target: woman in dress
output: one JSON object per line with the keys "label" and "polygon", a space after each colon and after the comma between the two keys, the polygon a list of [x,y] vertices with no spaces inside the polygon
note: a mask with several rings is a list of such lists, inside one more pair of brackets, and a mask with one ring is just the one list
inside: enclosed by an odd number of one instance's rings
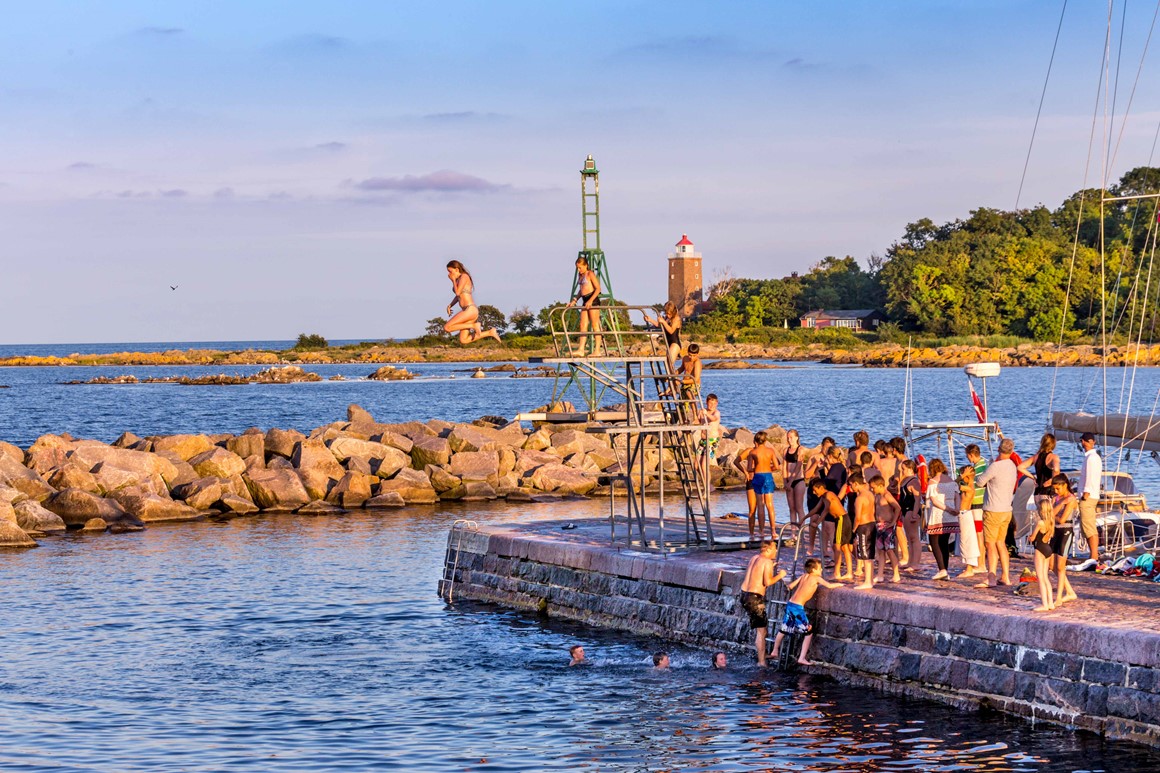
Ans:
{"label": "woman in dress", "polygon": [[796,429],[790,429],[787,433],[787,448],[782,458],[782,471],[789,514],[790,522],[798,529],[803,525],[806,485],[804,474],[804,456],[800,441],[800,435]]}
{"label": "woman in dress", "polygon": [[[446,311],[450,318],[443,328],[448,333],[458,333],[460,343],[466,345],[487,337],[491,337],[498,341],[502,341],[496,329],[484,331],[478,321],[479,313],[472,296],[474,288],[472,278],[462,263],[457,260],[451,260],[446,264],[447,274],[453,285],[454,296]],[[460,311],[451,316],[453,307],[457,302],[460,307]]]}
{"label": "woman in dress", "polygon": [[[576,296],[568,301],[567,308],[577,305],[580,310],[580,333],[584,334],[591,330],[594,334],[591,338],[591,347],[587,353],[594,356],[600,355],[602,344],[599,300],[601,292],[598,275],[590,269],[587,259],[581,255],[575,262],[578,279]],[[589,337],[581,334],[581,350],[584,354],[585,342]]]}
{"label": "woman in dress", "polygon": [[949,579],[947,568],[951,550],[951,537],[959,532],[959,515],[961,496],[959,485],[949,474],[946,465],[939,459],[935,459],[928,465],[930,480],[926,492],[926,498],[928,506],[927,527],[928,539],[938,570],[932,579],[939,580]]}
{"label": "woman in dress", "polygon": [[667,352],[667,359],[671,370],[675,370],[681,355],[681,339],[680,334],[682,319],[675,304],[671,301],[667,301],[663,306],[664,314],[651,319],[646,312],[643,317],[647,323],[661,329],[665,340]]}
{"label": "woman in dress", "polygon": [[981,555],[980,546],[975,527],[975,514],[970,505],[973,500],[975,491],[975,469],[973,465],[967,464],[960,467],[958,483],[960,488],[959,535],[959,551],[966,568],[956,577],[966,579],[980,573],[979,564]]}

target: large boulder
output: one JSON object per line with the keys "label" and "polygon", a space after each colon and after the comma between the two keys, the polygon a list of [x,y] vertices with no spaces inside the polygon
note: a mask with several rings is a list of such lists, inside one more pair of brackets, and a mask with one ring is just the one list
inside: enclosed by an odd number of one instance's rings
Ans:
{"label": "large boulder", "polygon": [[416,421],[390,424],[379,424],[378,426],[386,428],[387,430],[406,437],[413,441],[417,441],[420,437],[437,437],[441,434],[426,424]]}
{"label": "large boulder", "polygon": [[357,404],[352,404],[348,405],[347,414],[347,421],[351,423],[360,423],[369,424],[376,423],[371,413]]}
{"label": "large boulder", "polygon": [[307,438],[298,430],[272,428],[265,433],[264,444],[265,453],[269,456],[278,456],[287,459],[291,458],[297,444]]}
{"label": "large boulder", "polygon": [[313,440],[307,439],[296,444],[291,459],[294,466],[300,470],[314,470],[323,474],[330,479],[337,480],[343,477],[345,471],[330,449],[320,440]]}
{"label": "large boulder", "polygon": [[265,457],[265,435],[258,428],[250,428],[240,435],[235,436],[226,441],[225,448],[235,454],[244,459],[251,456]]}
{"label": "large boulder", "polygon": [[345,461],[352,457],[356,457],[368,462],[378,476],[384,478],[389,478],[405,467],[410,467],[411,457],[398,449],[388,445],[349,437],[338,437],[331,441],[329,451],[340,461]]}
{"label": "large boulder", "polygon": [[560,459],[555,455],[544,451],[536,450],[517,450],[514,471],[517,475],[522,476],[528,475],[540,467],[547,464],[560,464]]}
{"label": "large boulder", "polygon": [[182,500],[188,505],[196,510],[202,511],[212,509],[223,496],[223,490],[222,481],[215,477],[204,477],[176,487],[172,491],[173,497]]}
{"label": "large boulder", "polygon": [[17,462],[5,455],[0,455],[0,484],[16,489],[33,499],[41,501],[56,492],[55,488],[51,486],[35,471]]}
{"label": "large boulder", "polygon": [[585,495],[596,486],[596,479],[577,470],[558,463],[556,464],[546,464],[537,468],[531,475],[531,480],[535,488],[546,492]]}
{"label": "large boulder", "polygon": [[62,532],[66,531],[66,525],[61,517],[43,507],[40,503],[30,499],[25,499],[13,505],[18,524],[25,532],[36,535]]}
{"label": "large boulder", "polygon": [[298,509],[311,501],[310,497],[294,469],[281,469],[249,470],[243,476],[255,504],[263,510],[284,512]]}
{"label": "large boulder", "polygon": [[[161,453],[154,453],[113,447],[97,441],[83,440],[75,442],[69,458],[91,470],[99,464],[105,463],[112,467],[135,473],[142,479],[155,474],[167,483],[174,481],[178,476],[178,470],[174,462]],[[180,454],[167,450],[164,454],[169,454],[179,461],[184,461]]]}
{"label": "large boulder", "polygon": [[427,464],[443,466],[450,463],[451,455],[451,448],[448,440],[440,437],[429,435],[423,435],[414,440],[410,454],[413,465],[416,469],[423,469]]}
{"label": "large boulder", "polygon": [[12,460],[23,465],[25,461],[25,455],[23,450],[17,446],[8,442],[0,441],[0,455],[7,456]]}
{"label": "large boulder", "polygon": [[451,460],[450,473],[465,481],[490,481],[494,483],[500,474],[499,467],[499,455],[496,451],[459,452],[453,455]]}
{"label": "large boulder", "polygon": [[372,482],[378,482],[376,477],[354,472],[347,472],[334,486],[326,496],[326,501],[332,504],[349,510],[361,507],[372,496]]}
{"label": "large boulder", "polygon": [[452,474],[443,468],[433,465],[428,465],[424,469],[433,487],[442,498],[456,498],[443,495],[450,492],[462,487],[462,482],[460,478]]}
{"label": "large boulder", "polygon": [[258,511],[258,507],[248,498],[227,493],[222,496],[217,506],[224,512],[240,515],[247,515]]}
{"label": "large boulder", "polygon": [[89,519],[100,518],[110,526],[116,523],[141,524],[139,520],[129,515],[120,504],[113,500],[101,498],[93,493],[73,488],[66,488],[47,498],[43,503],[44,507],[62,518],[68,527],[82,527]]}
{"label": "large boulder", "polygon": [[4,485],[0,485],[0,503],[12,504],[13,505],[30,497],[17,489]]}
{"label": "large boulder", "polygon": [[392,491],[377,496],[367,501],[364,505],[367,509],[378,508],[387,508],[402,507],[407,504],[403,497],[398,492]]}
{"label": "large boulder", "polygon": [[246,467],[245,461],[238,455],[221,447],[215,447],[193,457],[188,461],[197,474],[202,477],[228,478],[234,475],[239,475],[245,471]]}
{"label": "large boulder", "polygon": [[109,496],[116,492],[130,488],[141,488],[146,489],[156,494],[163,494],[168,496],[168,489],[163,479],[159,475],[142,470],[129,470],[118,467],[111,462],[101,462],[93,468],[92,475],[96,482],[102,495]]}
{"label": "large boulder", "polygon": [[[72,453],[70,448],[57,446],[46,446],[38,447],[34,445],[26,455],[25,466],[35,471],[42,476],[47,475],[51,470],[62,466],[68,463]],[[77,463],[86,469],[91,468],[92,464]]]}
{"label": "large boulder", "polygon": [[49,470],[47,474],[47,482],[56,489],[77,488],[95,493],[100,493],[100,488],[93,474],[82,465],[71,460],[67,460],[60,466]]}
{"label": "large boulder", "polygon": [[5,503],[0,503],[0,548],[28,548],[37,546],[36,541],[25,532],[18,524],[17,517],[12,505]]}
{"label": "large boulder", "polygon": [[552,434],[552,446],[558,454],[565,457],[574,453],[609,448],[608,443],[602,439],[583,431],[573,430],[563,430]]}
{"label": "large boulder", "polygon": [[380,496],[392,492],[399,494],[407,504],[426,504],[438,502],[437,494],[426,474],[405,466],[392,479],[381,481],[379,489]]}
{"label": "large boulder", "polygon": [[155,454],[164,451],[172,452],[185,461],[189,461],[196,456],[212,449],[214,444],[209,437],[203,434],[179,434],[152,438],[153,450]]}
{"label": "large boulder", "polygon": [[501,446],[522,447],[525,441],[525,437],[522,430],[515,424],[503,429],[486,428],[468,424],[456,424],[447,438],[453,452],[497,451]]}
{"label": "large boulder", "polygon": [[202,513],[184,502],[176,501],[166,496],[161,496],[144,488],[120,490],[114,493],[114,497],[126,511],[145,523],[195,520],[203,517]]}
{"label": "large boulder", "polygon": [[525,439],[522,447],[528,450],[541,451],[551,447],[552,432],[547,428],[541,427],[528,435]]}
{"label": "large boulder", "polygon": [[143,440],[133,433],[126,431],[119,436],[112,444],[114,447],[123,448],[131,448]]}

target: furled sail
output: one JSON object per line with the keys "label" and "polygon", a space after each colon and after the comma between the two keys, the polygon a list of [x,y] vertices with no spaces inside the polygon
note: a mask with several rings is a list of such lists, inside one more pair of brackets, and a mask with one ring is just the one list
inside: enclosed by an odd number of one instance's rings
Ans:
{"label": "furled sail", "polygon": [[1098,444],[1142,451],[1160,451],[1160,417],[1139,415],[1120,414],[1097,415],[1081,412],[1065,412],[1057,411],[1052,413],[1052,425],[1058,440],[1078,441],[1083,432],[1092,432]]}

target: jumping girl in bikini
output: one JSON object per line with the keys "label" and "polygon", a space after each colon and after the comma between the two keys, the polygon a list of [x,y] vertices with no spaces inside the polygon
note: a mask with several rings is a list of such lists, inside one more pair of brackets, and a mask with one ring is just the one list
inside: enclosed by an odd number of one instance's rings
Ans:
{"label": "jumping girl in bikini", "polygon": [[458,332],[460,344],[469,344],[490,336],[499,342],[501,339],[496,329],[484,331],[478,321],[479,311],[474,302],[472,294],[474,288],[472,277],[460,261],[452,260],[447,263],[447,274],[452,283],[455,296],[446,309],[447,314],[451,316],[453,307],[457,302],[461,310],[453,315],[444,326],[444,330],[449,333]]}

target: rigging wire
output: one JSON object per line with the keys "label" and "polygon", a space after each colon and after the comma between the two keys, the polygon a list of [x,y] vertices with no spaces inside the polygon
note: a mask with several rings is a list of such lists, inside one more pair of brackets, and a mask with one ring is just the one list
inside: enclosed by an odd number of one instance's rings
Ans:
{"label": "rigging wire", "polygon": [[1034,144],[1038,126],[1045,100],[1046,93],[1061,33],[1062,26],[1067,6],[1067,0],[1064,0],[1049,62],[1034,123],[1022,173],[1015,203],[1015,210],[1019,210],[1019,205],[1027,174],[1032,151]]}

